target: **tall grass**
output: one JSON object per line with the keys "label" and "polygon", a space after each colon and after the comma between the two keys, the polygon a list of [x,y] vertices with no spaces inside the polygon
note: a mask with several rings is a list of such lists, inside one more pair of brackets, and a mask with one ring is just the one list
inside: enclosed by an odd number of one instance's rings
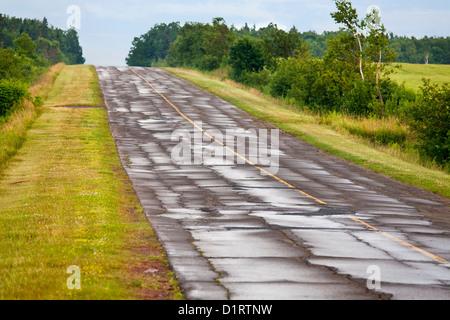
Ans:
{"label": "tall grass", "polygon": [[45,99],[47,96],[56,78],[63,68],[65,64],[61,63],[51,67],[48,72],[38,78],[34,85],[28,89],[31,98],[23,100],[19,105],[17,105],[14,112],[6,118],[3,119],[0,125],[0,175],[8,164],[9,160],[16,154],[23,144],[26,138],[27,130],[33,123],[40,114],[40,108],[34,103],[34,99]]}
{"label": "tall grass", "polygon": [[408,134],[408,130],[407,126],[401,124],[400,120],[396,117],[393,116],[385,118],[371,117],[356,117],[334,112],[331,113],[319,115],[318,120],[320,124],[328,125],[342,133],[347,133],[364,139],[376,145],[403,145],[405,142]]}
{"label": "tall grass", "polygon": [[443,170],[447,172],[447,170],[430,159],[422,157],[415,146],[416,142],[416,136],[397,116],[392,116],[384,118],[372,117],[356,117],[335,112],[326,114],[316,115],[319,124],[330,127],[335,131],[345,135],[349,135],[360,139],[365,143],[370,145],[385,153],[413,164],[420,165],[433,170]]}

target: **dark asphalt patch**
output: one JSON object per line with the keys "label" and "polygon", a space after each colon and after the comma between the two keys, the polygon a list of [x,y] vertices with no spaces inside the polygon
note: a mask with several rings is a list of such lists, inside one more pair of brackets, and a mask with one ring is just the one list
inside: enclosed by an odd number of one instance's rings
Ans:
{"label": "dark asphalt patch", "polygon": [[322,208],[317,211],[298,212],[284,213],[280,214],[282,215],[303,216],[324,216],[343,215],[353,215],[356,213],[352,211],[345,209],[344,209]]}

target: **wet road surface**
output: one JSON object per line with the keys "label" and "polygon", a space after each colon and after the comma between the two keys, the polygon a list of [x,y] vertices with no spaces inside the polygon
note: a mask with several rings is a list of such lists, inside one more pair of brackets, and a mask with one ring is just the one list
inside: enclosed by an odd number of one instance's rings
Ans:
{"label": "wet road surface", "polygon": [[246,144],[246,149],[225,148],[223,144],[229,135],[237,136],[260,129],[274,129],[226,102],[162,70],[153,68],[135,68],[97,67],[100,83],[107,107],[111,129],[124,167],[128,174],[147,217],[165,248],[169,262],[187,299],[274,299],[450,299],[450,213],[448,200],[396,182],[328,155],[285,133],[279,133],[279,146],[271,153],[273,160],[262,164],[251,161],[251,155],[258,154],[257,145]]}

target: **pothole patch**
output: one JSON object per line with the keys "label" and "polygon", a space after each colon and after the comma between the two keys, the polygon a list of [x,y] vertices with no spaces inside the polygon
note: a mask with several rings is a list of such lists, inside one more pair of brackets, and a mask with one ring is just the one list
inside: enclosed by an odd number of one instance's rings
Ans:
{"label": "pothole patch", "polygon": [[324,216],[343,215],[353,215],[356,213],[352,211],[347,209],[340,209],[326,208],[322,208],[317,211],[298,212],[294,212],[284,213],[282,215],[304,216]]}

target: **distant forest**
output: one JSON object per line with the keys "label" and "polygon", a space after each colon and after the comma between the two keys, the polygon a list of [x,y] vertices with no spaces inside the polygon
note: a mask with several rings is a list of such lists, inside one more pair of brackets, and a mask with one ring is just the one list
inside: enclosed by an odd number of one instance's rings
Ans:
{"label": "distant forest", "polygon": [[[393,49],[396,57],[395,62],[402,63],[425,64],[450,64],[450,37],[425,37],[420,39],[413,37],[399,36],[389,33],[390,45],[391,49]],[[336,37],[338,32],[326,32],[319,34],[313,31],[300,33],[300,37],[307,43],[312,54],[316,57],[323,57],[327,49],[327,41],[331,38]]]}
{"label": "distant forest", "polygon": [[[182,28],[178,22],[174,22],[169,24],[157,24],[145,34],[135,38],[126,61],[128,65],[143,66],[150,66],[155,63],[166,59],[169,52],[169,48],[172,43],[176,41],[179,35],[185,36],[189,30],[196,31],[209,29],[210,25],[201,23],[186,23]],[[420,39],[413,37],[399,36],[389,33],[390,47],[395,53],[395,62],[403,63],[424,64],[450,64],[450,37],[425,37]],[[328,48],[328,42],[337,37],[340,32],[330,32],[326,31],[320,34],[314,31],[298,32],[295,27],[288,32],[292,39],[298,37],[308,48],[313,57],[322,58],[324,57]],[[255,26],[250,27],[246,24],[242,28],[238,29],[233,26],[229,27],[227,33],[228,40],[249,36],[256,39],[263,39],[269,35],[273,29],[278,29],[276,25],[270,24],[257,30]],[[219,26],[224,21],[219,17],[215,26]],[[193,45],[196,42],[194,34],[191,38]],[[198,41],[201,34],[197,34]],[[203,48],[202,52],[209,49]],[[192,47],[184,48],[190,50]]]}

